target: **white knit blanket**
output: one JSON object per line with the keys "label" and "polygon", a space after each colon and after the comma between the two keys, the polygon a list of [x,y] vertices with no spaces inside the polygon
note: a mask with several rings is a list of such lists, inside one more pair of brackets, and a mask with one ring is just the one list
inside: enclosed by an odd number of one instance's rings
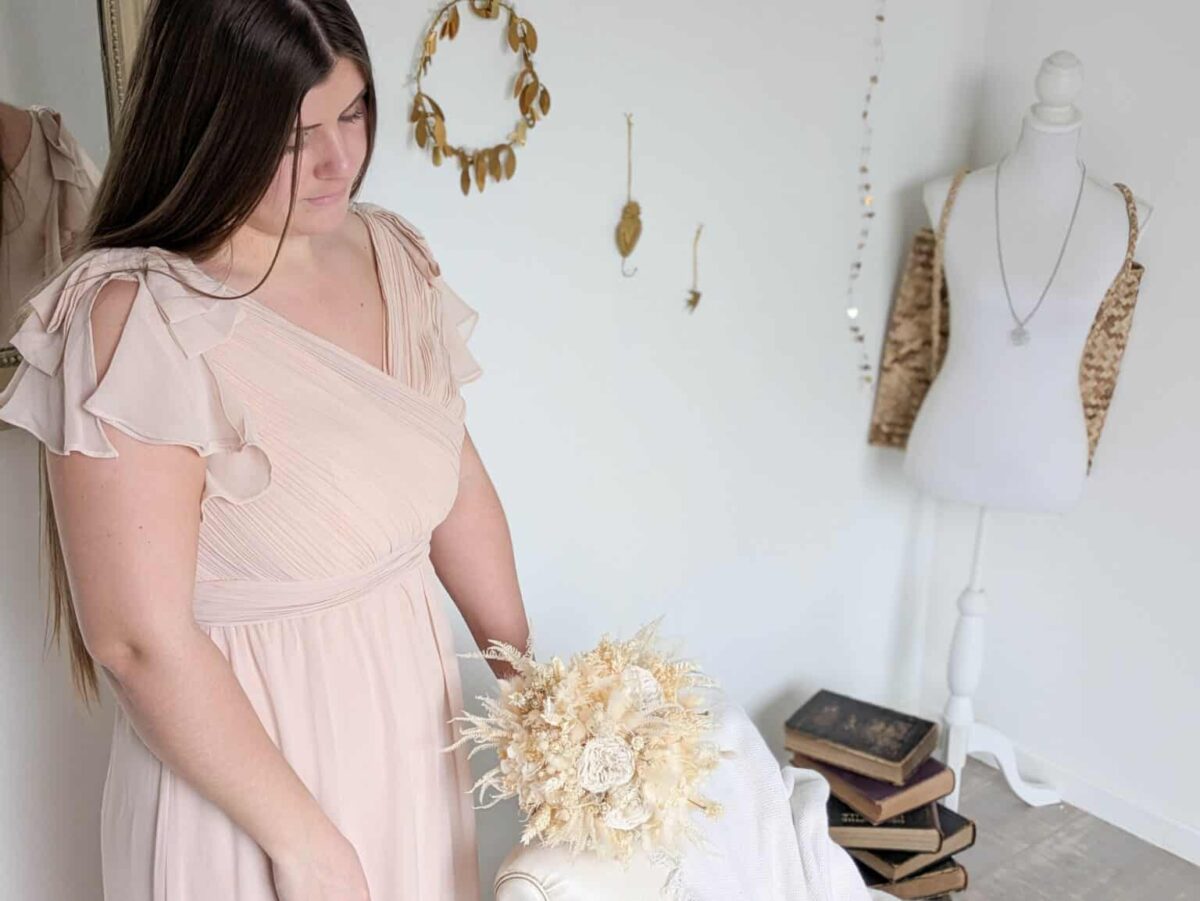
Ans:
{"label": "white knit blanket", "polygon": [[829,838],[826,808],[829,791],[827,782],[815,771],[780,765],[743,709],[729,701],[723,693],[715,691],[712,706],[718,722],[716,740],[723,749],[735,751],[737,756],[723,762],[704,784],[704,795],[723,804],[725,814],[714,821],[697,813],[695,823],[705,836],[707,850],[695,848],[687,852],[674,877],[674,897],[695,901],[893,901],[891,896],[868,889],[849,855]]}

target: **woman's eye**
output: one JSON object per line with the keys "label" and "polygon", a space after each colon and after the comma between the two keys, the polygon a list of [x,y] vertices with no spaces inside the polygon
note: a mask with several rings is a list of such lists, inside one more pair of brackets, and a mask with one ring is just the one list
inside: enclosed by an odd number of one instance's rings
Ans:
{"label": "woman's eye", "polygon": [[[352,114],[342,117],[342,121],[351,122],[362,120],[365,116],[365,108],[360,108]],[[294,134],[292,142],[284,149],[288,151],[293,151],[297,149],[297,145]],[[301,133],[300,145],[306,144],[309,133],[306,131]]]}

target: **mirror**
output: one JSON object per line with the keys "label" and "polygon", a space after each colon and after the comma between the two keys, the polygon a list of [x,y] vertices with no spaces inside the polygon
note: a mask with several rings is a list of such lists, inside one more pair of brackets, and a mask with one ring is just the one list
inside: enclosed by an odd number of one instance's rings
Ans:
{"label": "mirror", "polygon": [[110,134],[115,131],[117,115],[123,104],[128,78],[128,69],[150,0],[100,0],[101,45],[103,57],[104,79]]}
{"label": "mirror", "polygon": [[[108,157],[110,138],[123,99],[131,52],[149,0],[0,0],[0,317],[0,391],[10,383],[21,357],[11,343],[11,315],[56,262],[74,229],[87,217],[90,197]],[[0,870],[16,894],[58,899],[99,897],[100,855],[94,816],[79,813],[98,809],[113,726],[112,716],[84,716],[73,697],[61,646],[43,645],[49,634],[39,551],[37,445],[29,436],[0,421],[0,501],[4,505],[0,541],[6,549],[0,561],[0,635],[5,636],[5,693],[10,701],[0,719],[0,731],[12,738],[0,770],[0,780],[14,801],[5,822],[24,833],[0,858]]]}
{"label": "mirror", "polygon": [[62,4],[34,4],[0,8],[0,218],[0,390],[8,384],[20,359],[19,351],[9,342],[21,302],[36,285],[58,268],[74,234],[85,221],[124,98],[129,65],[149,0],[102,0],[97,8],[80,2],[75,17],[63,16]]}

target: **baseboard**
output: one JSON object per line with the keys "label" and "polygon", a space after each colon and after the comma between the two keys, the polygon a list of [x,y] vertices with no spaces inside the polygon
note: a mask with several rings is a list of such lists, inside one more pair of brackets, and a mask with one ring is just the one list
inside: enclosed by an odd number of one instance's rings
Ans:
{"label": "baseboard", "polygon": [[[1098,787],[1041,757],[1013,744],[1023,774],[1030,778],[1045,782],[1053,786],[1067,803],[1082,810],[1195,865],[1200,866],[1200,830],[1147,810],[1142,806]],[[995,769],[997,764],[987,755],[970,755]],[[925,717],[940,721],[940,713],[926,711]]]}

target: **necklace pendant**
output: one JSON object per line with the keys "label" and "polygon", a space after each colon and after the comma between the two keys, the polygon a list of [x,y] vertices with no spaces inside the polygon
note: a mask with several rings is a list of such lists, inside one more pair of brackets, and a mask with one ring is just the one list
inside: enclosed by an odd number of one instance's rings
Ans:
{"label": "necklace pendant", "polygon": [[1030,340],[1030,332],[1026,329],[1024,325],[1018,325],[1010,331],[1010,339],[1012,344],[1016,346],[1022,346],[1028,344]]}

